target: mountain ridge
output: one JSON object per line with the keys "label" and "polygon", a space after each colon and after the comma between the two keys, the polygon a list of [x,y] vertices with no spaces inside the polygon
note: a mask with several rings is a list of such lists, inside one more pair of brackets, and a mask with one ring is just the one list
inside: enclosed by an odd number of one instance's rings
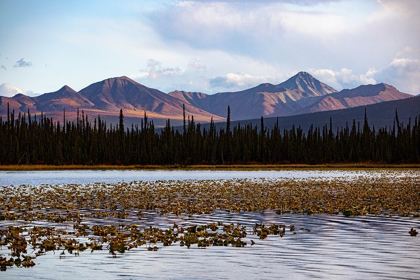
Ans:
{"label": "mountain ridge", "polygon": [[65,85],[57,91],[48,93],[31,98],[36,102],[38,110],[47,112],[52,111],[62,111],[67,108],[68,110],[80,108],[90,108],[94,105],[91,101],[78,92],[74,90],[69,86]]}
{"label": "mountain ridge", "polygon": [[295,75],[284,82],[280,83],[278,86],[286,88],[292,90],[298,90],[306,93],[310,92],[320,96],[329,94],[337,92],[334,88],[318,80],[311,75],[307,72],[301,71]]}
{"label": "mountain ridge", "polygon": [[407,98],[412,96],[399,91],[393,86],[382,83],[375,85],[362,85],[353,89],[338,91],[315,78],[307,72],[300,72],[280,84],[262,83],[254,87],[234,92],[222,92],[211,95],[200,92],[174,91],[167,94],[156,89],[150,88],[135,81],[125,76],[110,78],[90,84],[78,92],[66,85],[54,92],[46,93],[36,97],[30,97],[23,94],[18,94],[12,97],[6,97],[0,96],[0,116],[5,116],[7,112],[7,103],[12,111],[25,113],[29,110],[33,113],[43,112],[48,116],[59,119],[65,109],[67,119],[76,118],[76,109],[83,110],[87,115],[117,117],[120,109],[124,109],[124,115],[131,118],[143,118],[145,111],[150,118],[182,120],[184,106],[186,116],[194,116],[195,120],[202,122],[209,122],[212,117],[214,121],[221,121],[225,120],[228,105],[231,109],[231,120],[237,120],[256,119],[262,116],[267,117],[278,116],[280,117],[338,109],[343,109]]}
{"label": "mountain ridge", "polygon": [[345,89],[339,92],[333,93],[327,96],[320,98],[312,104],[298,111],[297,114],[312,113],[316,112],[342,109],[355,108],[353,107],[364,106],[394,100],[398,100],[412,97],[412,95],[400,92],[394,87],[384,83],[373,85],[362,85],[353,89]]}

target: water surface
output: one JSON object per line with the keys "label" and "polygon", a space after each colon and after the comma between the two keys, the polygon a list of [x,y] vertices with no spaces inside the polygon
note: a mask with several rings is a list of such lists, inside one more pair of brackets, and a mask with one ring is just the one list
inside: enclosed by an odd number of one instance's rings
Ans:
{"label": "water surface", "polygon": [[183,171],[177,170],[173,171],[163,170],[150,171],[134,170],[71,170],[69,171],[0,171],[0,186],[21,185],[64,184],[87,184],[100,182],[109,184],[121,182],[144,181],[171,180],[193,180],[246,179],[256,179],[260,178],[275,179],[279,178],[290,179],[319,178],[335,178],[340,177],[353,178],[359,176],[392,176],[413,176],[413,172],[405,171],[400,171],[392,172],[364,170],[360,171],[352,170],[291,170],[269,171],[215,171],[211,170],[189,171]]}
{"label": "water surface", "polygon": [[[36,266],[28,269],[14,267],[4,272],[0,272],[0,279],[312,279],[316,278],[329,279],[419,279],[420,271],[420,236],[412,237],[407,233],[412,227],[420,231],[420,218],[367,216],[346,218],[341,215],[278,215],[271,211],[260,213],[232,213],[224,211],[204,215],[159,215],[152,211],[146,211],[142,220],[142,226],[153,226],[166,229],[175,222],[186,227],[190,224],[206,224],[211,222],[240,223],[247,226],[248,234],[245,240],[249,244],[244,248],[222,247],[210,247],[200,250],[196,245],[188,249],[177,244],[170,246],[158,245],[160,249],[155,252],[147,251],[145,246],[133,249],[113,259],[107,250],[91,252],[87,250],[76,256],[66,252],[65,257],[60,259],[60,251],[50,252],[35,259]],[[219,179],[258,179],[262,178],[275,179],[333,178],[378,177],[419,177],[419,171],[372,171],[286,170],[284,171],[50,171],[0,172],[0,185],[7,186],[54,184],[87,184],[97,182],[111,183],[137,181]],[[262,241],[250,230],[255,223],[296,225],[296,235],[288,230],[284,237],[270,236]],[[71,229],[73,224],[55,224],[46,222],[0,221],[0,229],[10,225],[39,226],[53,226]],[[97,221],[105,224],[116,223],[115,220],[104,220]],[[0,248],[0,255],[4,256],[5,248]],[[250,239],[255,241],[256,245],[250,246]]]}
{"label": "water surface", "polygon": [[[199,215],[179,217],[173,216],[158,217],[153,215],[146,216],[147,223],[166,228],[175,221],[179,224],[199,223],[203,224],[213,221],[222,221],[226,223],[240,223],[251,227],[255,223],[295,224],[298,233],[293,234],[288,231],[284,237],[270,236],[263,241],[249,231],[246,240],[252,239],[257,243],[252,246],[248,245],[244,248],[220,247],[209,247],[203,250],[193,245],[190,250],[177,244],[165,247],[160,246],[160,250],[155,252],[147,251],[145,246],[131,250],[113,259],[107,250],[92,252],[86,251],[77,256],[67,253],[64,259],[59,258],[61,252],[49,253],[36,259],[36,266],[30,269],[12,268],[0,274],[0,279],[312,279],[316,278],[329,279],[417,279],[420,274],[420,238],[409,236],[407,232],[411,227],[420,228],[420,219],[377,217],[362,217],[346,218],[342,216],[320,215],[311,216],[301,215],[277,215],[271,212],[260,214],[253,213],[237,214],[223,213],[219,212],[212,215]],[[311,229],[309,233],[300,228]]]}

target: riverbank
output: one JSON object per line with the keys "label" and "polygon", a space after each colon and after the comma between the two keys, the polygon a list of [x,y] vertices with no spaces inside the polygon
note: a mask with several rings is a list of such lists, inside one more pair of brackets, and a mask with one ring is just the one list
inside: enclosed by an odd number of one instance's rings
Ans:
{"label": "riverbank", "polygon": [[36,171],[59,170],[270,170],[305,169],[404,169],[408,168],[413,169],[420,169],[420,164],[388,164],[366,163],[351,163],[347,164],[322,164],[318,165],[300,164],[286,164],[276,165],[272,164],[264,165],[255,164],[245,165],[190,165],[186,166],[176,165],[0,165],[0,171]]}

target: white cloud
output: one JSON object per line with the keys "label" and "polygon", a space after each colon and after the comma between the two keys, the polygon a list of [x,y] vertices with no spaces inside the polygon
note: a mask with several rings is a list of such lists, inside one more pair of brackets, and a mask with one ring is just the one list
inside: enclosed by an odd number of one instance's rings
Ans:
{"label": "white cloud", "polygon": [[23,93],[23,90],[17,87],[7,83],[4,83],[0,85],[0,96],[12,97],[15,95],[19,93]]}
{"label": "white cloud", "polygon": [[206,65],[205,65],[198,60],[197,59],[193,59],[189,62],[188,67],[189,70],[200,72],[198,71],[206,71]]}
{"label": "white cloud", "polygon": [[365,74],[358,75],[353,73],[353,70],[346,68],[342,68],[341,70],[337,71],[329,69],[312,69],[308,71],[323,82],[333,87],[338,90],[345,88],[353,88],[358,86],[362,84],[376,84],[376,80],[375,80],[374,76],[377,71],[373,68],[369,69]]}
{"label": "white cloud", "polygon": [[364,74],[356,74],[352,69],[344,68],[338,71],[336,71],[329,69],[312,69],[308,71],[320,80],[338,89],[347,88],[353,88],[362,84],[369,84],[386,83],[394,86],[400,91],[416,95],[420,93],[420,49],[415,49],[410,47],[406,47],[399,51],[398,51],[393,60],[386,66],[380,69],[370,68]]}
{"label": "white cloud", "polygon": [[231,90],[236,90],[245,89],[251,87],[257,86],[258,84],[268,82],[274,80],[270,77],[264,76],[254,76],[249,74],[243,73],[229,73],[223,76],[218,76],[213,78],[209,80],[209,84],[211,88],[219,89],[224,90],[230,89]]}
{"label": "white cloud", "polygon": [[28,90],[30,91],[25,91],[25,92],[24,94],[28,96],[33,97],[42,95],[42,94],[34,92],[35,91]]}
{"label": "white cloud", "polygon": [[149,59],[147,62],[147,68],[149,68],[145,71],[143,71],[143,73],[147,72],[148,74],[147,76],[152,78],[153,79],[157,79],[162,77],[178,75],[182,74],[184,72],[178,67],[162,67],[161,63],[153,59]]}
{"label": "white cloud", "polygon": [[165,67],[162,62],[152,59],[147,59],[147,67],[144,69],[140,69],[138,73],[129,76],[131,78],[137,80],[137,81],[150,87],[156,88],[165,92],[169,92],[175,90],[181,90],[202,91],[208,88],[208,83],[206,79],[203,75],[206,71],[206,65],[196,59],[192,59],[182,68],[178,66],[170,67]]}
{"label": "white cloud", "polygon": [[338,33],[349,30],[349,25],[358,25],[357,23],[345,21],[341,15],[322,11],[309,12],[300,10],[294,10],[277,1],[271,1],[265,5],[254,4],[250,6],[234,1],[208,1],[204,3],[196,1],[184,1],[172,5],[167,10],[160,10],[150,16],[152,25],[159,34],[165,38],[185,42],[193,46],[201,48],[216,48],[239,52],[250,49],[246,45],[254,46],[263,43],[261,39],[270,39],[268,46],[273,43],[278,44],[280,39],[285,36],[299,37],[303,34],[321,40],[325,40]]}
{"label": "white cloud", "polygon": [[181,68],[177,67],[163,67],[161,62],[158,61],[153,59],[148,59],[147,62],[147,67],[148,68],[139,70],[139,73],[134,74],[129,76],[133,79],[140,79],[149,78],[154,80],[167,77],[174,76],[178,76],[184,73],[184,72]]}
{"label": "white cloud", "polygon": [[[396,55],[396,57],[399,57],[407,54],[408,53],[412,53],[413,51],[414,50],[410,47],[405,47],[403,50],[399,51]],[[420,48],[418,51],[420,52]]]}
{"label": "white cloud", "polygon": [[[269,63],[274,66],[281,65],[289,71],[293,69],[315,69],[322,68],[335,69],[348,68],[360,73],[372,67],[378,69],[384,67],[403,46],[420,47],[420,22],[417,13],[420,1],[382,1],[382,2],[358,0],[350,1],[264,1],[264,5],[257,1],[209,1],[182,1],[154,11],[148,15],[150,25],[162,40],[184,44],[194,50],[217,50],[234,55],[246,56]],[[237,71],[237,70],[228,68],[214,76]],[[206,63],[208,69],[213,65]],[[247,73],[251,72],[240,70]]]}
{"label": "white cloud", "polygon": [[410,58],[395,58],[388,66],[375,73],[375,77],[378,81],[385,82],[394,86],[398,89],[404,92],[416,95],[420,93],[420,58],[416,59]]}
{"label": "white cloud", "polygon": [[361,84],[373,84],[377,83],[377,82],[374,77],[377,72],[378,71],[374,68],[370,68],[365,74],[359,76],[359,78],[361,82]]}
{"label": "white cloud", "polygon": [[[136,4],[137,8],[125,10],[121,7],[132,6],[132,1],[112,6],[116,9],[109,12],[109,16],[59,13],[54,15],[61,19],[53,25],[45,23],[40,15],[35,15],[39,20],[32,24],[25,18],[15,22],[8,28],[10,36],[0,62],[7,67],[7,71],[0,65],[1,83],[10,82],[41,92],[53,91],[65,84],[72,84],[75,89],[79,89],[93,82],[109,77],[133,74],[129,76],[146,85],[166,92],[176,89],[213,93],[218,91],[237,90],[264,82],[270,82],[269,77],[274,77],[272,83],[282,83],[288,74],[304,70],[311,72],[321,80],[338,89],[378,82],[387,82],[406,92],[418,92],[416,64],[420,58],[414,54],[420,49],[420,16],[420,0],[384,0],[380,1],[352,0],[339,1],[319,0],[208,0],[186,1],[173,0],[164,2],[154,1],[149,4]],[[29,71],[16,71],[23,68],[12,68],[16,60],[24,54],[46,63],[49,67],[25,68]],[[22,58],[16,65],[26,66],[31,63]],[[79,10],[91,5],[87,2],[77,6]],[[6,57],[16,57],[11,62],[5,61]],[[150,63],[146,65],[147,58],[154,58]],[[21,34],[12,39],[12,34]]]}
{"label": "white cloud", "polygon": [[130,78],[135,80],[136,79],[143,79],[147,77],[149,77],[149,72],[140,70],[139,73],[133,74],[128,76],[130,77]]}

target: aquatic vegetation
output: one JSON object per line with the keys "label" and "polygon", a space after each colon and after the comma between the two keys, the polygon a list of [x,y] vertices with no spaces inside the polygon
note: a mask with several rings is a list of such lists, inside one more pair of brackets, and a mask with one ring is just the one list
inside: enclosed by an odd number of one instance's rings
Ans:
{"label": "aquatic vegetation", "polygon": [[[187,248],[194,247],[204,249],[210,246],[243,247],[255,245],[255,238],[263,240],[270,236],[282,237],[299,233],[309,233],[312,229],[298,228],[294,225],[274,224],[257,224],[248,231],[245,225],[217,222],[211,222],[204,224],[174,224],[164,229],[144,223],[144,216],[153,213],[159,216],[172,215],[188,216],[214,213],[220,211],[235,213],[271,211],[277,215],[288,214],[327,214],[342,215],[348,218],[361,215],[407,216],[417,218],[420,214],[420,176],[414,171],[411,176],[399,177],[388,176],[373,178],[359,177],[354,179],[340,178],[286,180],[282,179],[258,179],[174,181],[136,182],[112,184],[64,185],[54,185],[7,187],[0,188],[0,199],[3,203],[0,207],[0,252],[6,252],[6,256],[0,255],[0,263],[1,271],[13,266],[20,267],[30,267],[35,265],[34,259],[50,251],[62,251],[60,258],[65,258],[65,252],[76,255],[84,251],[108,250],[113,257],[131,250],[144,248],[149,251],[158,251],[167,246],[178,245]],[[417,236],[417,230],[413,228],[408,232],[412,236]],[[45,226],[37,226],[30,224],[36,221],[43,222]],[[18,226],[5,226],[12,222]]]}
{"label": "aquatic vegetation", "polygon": [[[220,222],[201,225],[195,224],[184,228],[175,224],[167,229],[162,229],[152,226],[140,228],[133,224],[119,226],[111,225],[101,226],[97,225],[91,226],[75,227],[75,232],[67,232],[51,227],[46,228],[34,227],[30,230],[26,229],[22,226],[9,228],[0,232],[0,238],[3,245],[9,247],[12,257],[8,259],[0,256],[0,266],[3,271],[12,266],[21,267],[31,267],[35,265],[33,260],[49,251],[62,251],[59,258],[65,258],[65,251],[76,255],[88,249],[92,252],[106,248],[113,257],[117,257],[117,253],[121,254],[144,245],[148,251],[157,251],[163,247],[179,243],[179,246],[190,249],[192,245],[198,248],[205,248],[210,246],[243,247],[247,246],[248,242],[244,240],[247,236],[246,226],[239,224],[225,224]],[[257,234],[261,239],[265,239],[268,235],[278,235],[282,238],[285,234],[285,225],[272,224],[268,227],[263,224],[256,224],[253,228],[253,232]],[[89,241],[82,242],[74,237],[80,235],[80,231],[87,232]],[[25,255],[29,246],[35,252],[33,256]],[[250,244],[255,245],[254,241],[250,239]],[[29,230],[26,234],[22,234],[25,230]]]}
{"label": "aquatic vegetation", "polygon": [[152,210],[162,215],[172,213],[177,215],[211,213],[221,210],[237,213],[242,212],[258,212],[271,210],[280,215],[286,213],[315,214],[342,214],[346,216],[367,215],[383,215],[418,216],[420,212],[420,179],[414,176],[393,179],[385,178],[360,178],[353,180],[340,179],[328,180],[221,180],[135,182],[110,185],[101,184],[77,185],[45,185],[38,187],[25,186],[15,187],[4,187],[0,189],[0,198],[3,203],[0,214],[1,220],[42,220],[58,223],[70,221],[79,223],[87,219],[106,219],[111,217],[123,220],[136,216],[139,220],[145,211]]}

